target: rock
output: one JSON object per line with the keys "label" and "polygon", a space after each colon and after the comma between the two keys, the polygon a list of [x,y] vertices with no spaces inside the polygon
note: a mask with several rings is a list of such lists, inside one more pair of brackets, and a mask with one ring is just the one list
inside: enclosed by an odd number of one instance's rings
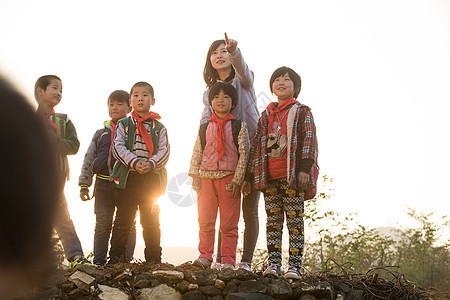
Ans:
{"label": "rock", "polygon": [[182,300],[207,300],[207,297],[201,292],[197,290],[198,291],[191,291],[184,294],[183,293]]}
{"label": "rock", "polygon": [[218,277],[219,279],[224,281],[228,281],[235,278],[241,280],[241,281],[252,280],[256,279],[259,277],[255,273],[251,272],[241,269],[235,270],[226,269],[220,272],[219,271]]}
{"label": "rock", "polygon": [[68,293],[74,289],[78,287],[75,284],[71,283],[66,283],[61,286],[61,290],[65,293]]}
{"label": "rock", "polygon": [[131,270],[127,268],[128,269],[126,269],[121,273],[114,278],[114,280],[121,281],[119,280],[128,279],[132,276],[132,274]]}
{"label": "rock", "polygon": [[203,271],[190,271],[185,273],[186,277],[187,280],[193,283],[195,283],[201,286],[203,286],[214,285],[216,278],[217,280],[217,276],[215,273]]}
{"label": "rock", "polygon": [[225,300],[274,300],[276,299],[272,297],[264,294],[254,293],[229,293],[225,298]]}
{"label": "rock", "polygon": [[344,300],[345,298],[343,294],[339,293],[337,293],[336,298],[336,300]]}
{"label": "rock", "polygon": [[299,300],[317,300],[317,298],[315,296],[307,294],[308,295],[304,295],[299,298]]}
{"label": "rock", "polygon": [[327,282],[321,282],[313,284],[305,283],[306,282],[301,282],[300,287],[294,290],[294,296],[298,296],[309,295],[314,295],[315,297],[331,299],[332,289],[331,285]]}
{"label": "rock", "polygon": [[75,269],[81,271],[94,277],[97,279],[100,277],[104,277],[108,279],[109,279],[112,277],[110,273],[104,270],[100,269],[96,268],[98,267],[87,265],[82,265],[80,264],[76,266]]}
{"label": "rock", "polygon": [[345,294],[351,291],[351,287],[348,286],[348,285],[341,282],[335,282],[334,285],[336,289],[340,290]]}
{"label": "rock", "polygon": [[225,286],[226,286],[225,282],[219,279],[218,278],[215,282],[214,286],[218,289],[223,290],[224,290]]}
{"label": "rock", "polygon": [[188,290],[191,291],[198,290],[199,288],[200,287],[196,284],[192,284],[192,283],[188,285]]}
{"label": "rock", "polygon": [[138,289],[140,289],[152,287],[152,282],[149,280],[144,279],[140,280],[136,282],[135,281],[134,287]]}
{"label": "rock", "polygon": [[85,290],[78,288],[77,288],[73,290],[69,293],[70,298],[75,299],[79,299],[88,294]]}
{"label": "rock", "polygon": [[363,299],[365,292],[366,291],[360,290],[353,290],[346,293],[345,298],[347,300],[358,300]]}
{"label": "rock", "polygon": [[260,281],[244,281],[239,284],[238,291],[240,293],[261,293],[265,294],[267,291],[267,287]]}
{"label": "rock", "polygon": [[98,295],[99,299],[106,300],[128,300],[129,296],[124,292],[118,289],[103,285],[98,285],[98,289],[102,292]]}
{"label": "rock", "polygon": [[283,299],[287,298],[293,295],[293,291],[290,285],[287,281],[283,280],[274,280],[270,285],[269,283],[267,290],[267,294],[276,298]]}
{"label": "rock", "polygon": [[227,284],[224,290],[223,289],[223,294],[226,295],[230,293],[234,293],[237,292],[238,286],[240,282],[240,281],[236,279],[231,279]]}
{"label": "rock", "polygon": [[204,286],[199,288],[200,291],[207,296],[211,296],[222,295],[222,291],[218,289],[213,286]]}
{"label": "rock", "polygon": [[156,279],[162,282],[172,283],[176,283],[180,282],[184,279],[184,275],[182,272],[176,271],[167,271],[157,270],[159,271],[154,271],[152,274]]}
{"label": "rock", "polygon": [[139,290],[136,294],[137,294],[137,298],[135,299],[142,300],[181,300],[183,296],[179,292],[172,288],[164,284],[162,284],[154,288],[147,288]]}
{"label": "rock", "polygon": [[176,284],[175,287],[177,290],[183,294],[189,291],[188,286],[189,288],[190,283],[188,281],[184,280],[182,280],[182,281]]}
{"label": "rock", "polygon": [[210,300],[224,300],[224,297],[221,295],[215,295],[217,296],[209,297],[207,298]]}
{"label": "rock", "polygon": [[69,277],[69,280],[75,284],[79,289],[82,289],[89,292],[89,287],[95,282],[95,278],[85,273],[80,271],[77,271]]}

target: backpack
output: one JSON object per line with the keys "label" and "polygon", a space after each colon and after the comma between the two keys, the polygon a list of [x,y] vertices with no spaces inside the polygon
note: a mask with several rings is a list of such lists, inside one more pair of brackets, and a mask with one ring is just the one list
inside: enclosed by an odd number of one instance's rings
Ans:
{"label": "backpack", "polygon": [[[239,145],[238,141],[239,133],[241,129],[241,124],[243,123],[239,120],[233,119],[231,121],[232,130],[232,134],[233,140],[237,150],[238,150],[239,150]],[[201,124],[199,130],[199,134],[202,150],[203,151],[205,147],[206,143],[206,131],[209,124],[209,120],[205,123]],[[238,151],[238,155],[239,155],[239,151]]]}

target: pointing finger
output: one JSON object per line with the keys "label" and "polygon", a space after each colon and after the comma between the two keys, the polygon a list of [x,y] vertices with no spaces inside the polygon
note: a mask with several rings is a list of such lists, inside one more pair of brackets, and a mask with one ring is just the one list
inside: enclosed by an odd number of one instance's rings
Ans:
{"label": "pointing finger", "polygon": [[228,46],[230,44],[229,41],[228,37],[226,32],[224,33],[225,35],[225,41]]}

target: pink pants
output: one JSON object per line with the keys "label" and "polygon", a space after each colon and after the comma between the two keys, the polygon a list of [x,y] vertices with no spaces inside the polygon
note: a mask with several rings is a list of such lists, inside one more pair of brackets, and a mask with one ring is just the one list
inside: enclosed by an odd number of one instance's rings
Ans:
{"label": "pink pants", "polygon": [[217,211],[219,208],[220,220],[220,230],[222,233],[222,243],[221,248],[222,262],[235,265],[237,244],[238,240],[238,225],[240,214],[241,197],[234,198],[231,191],[226,190],[226,184],[230,185],[234,175],[230,175],[220,179],[202,179],[202,185],[201,190],[198,194],[198,204],[199,238],[200,240],[198,248],[201,258],[212,260],[214,250],[215,236],[215,226],[217,215]]}

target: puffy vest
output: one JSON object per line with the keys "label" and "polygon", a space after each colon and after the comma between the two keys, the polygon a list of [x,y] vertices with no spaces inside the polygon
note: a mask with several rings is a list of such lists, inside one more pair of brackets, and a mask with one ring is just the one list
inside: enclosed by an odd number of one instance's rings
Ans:
{"label": "puffy vest", "polygon": [[239,146],[237,141],[241,126],[241,120],[232,120],[224,124],[224,139],[225,153],[222,158],[218,161],[217,132],[218,125],[214,122],[205,123],[200,126],[199,135],[203,151],[203,155],[200,167],[200,170],[204,170],[213,171],[220,170],[235,171],[238,163],[239,156],[239,152],[238,150]]}

